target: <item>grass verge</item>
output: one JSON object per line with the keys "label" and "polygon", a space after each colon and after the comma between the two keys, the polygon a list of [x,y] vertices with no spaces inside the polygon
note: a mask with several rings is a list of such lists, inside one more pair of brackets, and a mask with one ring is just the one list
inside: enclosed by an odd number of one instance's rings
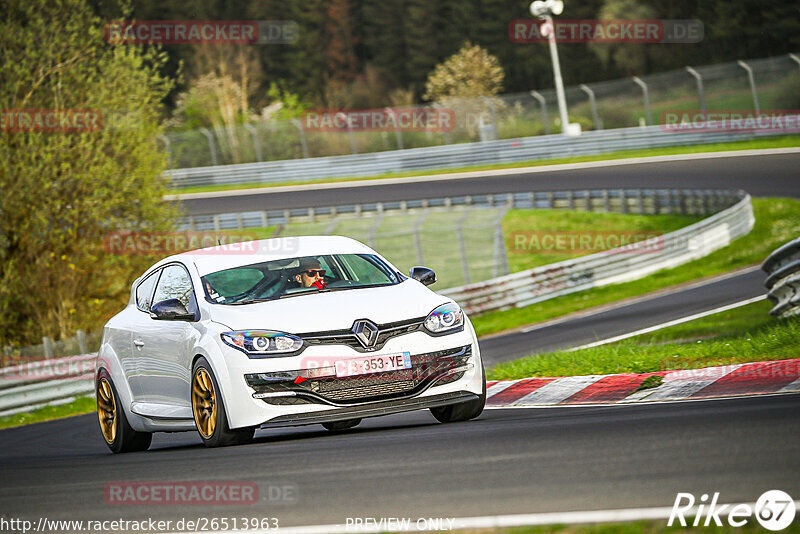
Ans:
{"label": "grass verge", "polygon": [[335,177],[316,180],[300,180],[266,184],[260,182],[225,185],[199,186],[171,189],[170,194],[181,194],[222,191],[296,185],[373,180],[414,176],[422,176],[477,171],[552,165],[664,155],[772,148],[779,148],[800,146],[800,136],[792,135],[772,138],[714,144],[668,147],[649,149],[628,150],[596,155],[536,160],[515,163],[471,166],[427,171],[405,172],[393,172],[367,177]]}
{"label": "grass verge", "polygon": [[595,374],[642,373],[682,369],[694,369],[712,366],[761,361],[797,358],[797,341],[800,337],[800,317],[777,319],[767,314],[772,304],[766,300],[615,343],[571,352],[561,351],[534,355],[498,365],[486,372],[489,379],[514,379],[535,376],[570,376]]}
{"label": "grass verge", "polygon": [[478,335],[483,336],[546,320],[631,297],[641,296],[654,291],[720,274],[762,262],[773,250],[800,234],[800,201],[786,198],[760,198],[752,200],[756,222],[751,232],[707,256],[676,268],[659,271],[643,279],[593,289],[552,299],[522,308],[487,313],[471,319]]}
{"label": "grass verge", "polygon": [[28,412],[0,417],[0,429],[63,418],[75,415],[79,415],[94,412],[96,409],[96,401],[94,397],[88,396],[83,397],[79,397],[72,401],[64,404],[47,406]]}
{"label": "grass verge", "polygon": [[[516,272],[589,254],[624,244],[626,238],[632,242],[675,231],[698,221],[701,217],[681,215],[644,215],[588,212],[561,210],[514,209],[509,211],[503,218],[502,224],[510,272]],[[593,239],[587,245],[581,245],[577,238],[582,235]],[[569,241],[571,237],[577,239],[574,245]],[[560,245],[557,240],[564,240]]]}

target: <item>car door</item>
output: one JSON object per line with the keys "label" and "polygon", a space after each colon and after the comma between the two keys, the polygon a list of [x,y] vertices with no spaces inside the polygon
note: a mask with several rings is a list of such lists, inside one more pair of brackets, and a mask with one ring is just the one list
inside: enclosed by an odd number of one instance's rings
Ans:
{"label": "car door", "polygon": [[[148,403],[190,406],[190,387],[192,351],[199,334],[191,320],[159,320],[148,314],[145,327],[140,329],[134,344],[141,349],[139,354],[142,365],[141,400]],[[198,315],[198,307],[193,286],[187,269],[181,263],[173,263],[163,267],[156,286],[151,305],[170,299],[179,299],[189,312]]]}
{"label": "car door", "polygon": [[143,377],[143,349],[144,345],[141,339],[141,332],[149,327],[151,322],[149,315],[156,284],[160,274],[160,268],[148,274],[136,287],[135,292],[136,307],[126,310],[127,336],[120,336],[118,340],[126,345],[117,350],[125,376],[131,389],[134,401],[141,400],[143,393],[142,381]]}

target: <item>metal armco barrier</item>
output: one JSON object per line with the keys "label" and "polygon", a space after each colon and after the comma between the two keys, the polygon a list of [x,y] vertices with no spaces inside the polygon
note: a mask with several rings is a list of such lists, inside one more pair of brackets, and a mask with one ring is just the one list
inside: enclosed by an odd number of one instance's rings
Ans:
{"label": "metal armco barrier", "polygon": [[[438,292],[455,300],[470,314],[524,306],[555,297],[599,286],[638,279],[658,270],[673,267],[704,256],[750,231],[754,222],[750,196],[741,190],[601,190],[536,192],[458,197],[417,201],[339,207],[338,212],[364,213],[381,210],[468,206],[512,206],[519,209],[544,208],[641,214],[675,214],[712,215],[694,224],[662,236],[655,241],[644,241],[624,247],[503,276]],[[0,369],[0,416],[23,412],[48,404],[92,393],[95,353],[72,357],[29,362]],[[336,208],[315,208],[321,213],[336,216]],[[796,240],[793,252],[795,260],[800,256],[800,240]],[[301,210],[295,217],[308,218],[307,210]],[[782,250],[788,250],[789,244],[774,253],[765,265]]]}
{"label": "metal armco barrier", "polygon": [[769,313],[775,316],[786,317],[800,314],[800,238],[796,238],[777,249],[762,263],[762,270],[768,274],[765,285],[768,290],[768,297],[775,305]]}
{"label": "metal armco barrier", "polygon": [[77,356],[45,360],[31,361],[7,367],[0,368],[0,415],[8,415],[28,411],[35,408],[60,401],[67,401],[75,397],[89,394],[94,391],[94,366],[97,354],[88,354]]}
{"label": "metal armco barrier", "polygon": [[742,192],[729,190],[655,189],[601,189],[597,190],[570,190],[491,194],[434,198],[403,201],[379,202],[333,206],[189,216],[180,219],[179,225],[182,230],[222,230],[255,228],[289,224],[320,221],[343,215],[356,217],[408,212],[412,210],[447,210],[465,207],[509,207],[515,209],[563,209],[640,214],[670,214],[705,215],[717,212],[732,205],[741,199]]}
{"label": "metal armco barrier", "polygon": [[574,138],[559,134],[473,143],[468,143],[350,155],[179,169],[166,173],[173,187],[180,187],[254,183],[277,183],[289,181],[312,181],[335,177],[356,177],[373,176],[385,173],[456,168],[478,165],[512,163],[552,158],[601,154],[622,150],[727,142],[783,134],[779,130],[766,133],[740,132],[676,132],[664,130],[662,126],[650,126],[586,132]]}
{"label": "metal armco barrier", "polygon": [[735,194],[740,198],[735,204],[701,221],[661,237],[661,243],[654,247],[646,241],[631,245],[503,276],[482,282],[445,290],[440,293],[456,300],[467,313],[479,313],[527,306],[545,300],[595,287],[636,280],[662,269],[671,268],[702,257],[729,244],[734,239],[748,233],[752,228],[754,221],[750,196],[742,191],[728,193]]}

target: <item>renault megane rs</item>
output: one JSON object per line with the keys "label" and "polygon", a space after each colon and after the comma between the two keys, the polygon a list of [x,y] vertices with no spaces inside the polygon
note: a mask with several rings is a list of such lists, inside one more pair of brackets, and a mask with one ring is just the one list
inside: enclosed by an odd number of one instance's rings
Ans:
{"label": "renault megane rs", "polygon": [[481,414],[486,398],[485,377],[475,333],[467,317],[455,302],[428,289],[436,279],[432,269],[413,267],[408,278],[373,249],[346,237],[327,236],[272,239],[209,248],[171,256],[156,263],[133,283],[128,306],[106,324],[96,366],[97,407],[102,437],[114,453],[148,449],[154,432],[197,431],[207,447],[249,442],[258,428],[319,424],[332,431],[354,427],[364,418],[428,408],[439,422],[470,420]]}

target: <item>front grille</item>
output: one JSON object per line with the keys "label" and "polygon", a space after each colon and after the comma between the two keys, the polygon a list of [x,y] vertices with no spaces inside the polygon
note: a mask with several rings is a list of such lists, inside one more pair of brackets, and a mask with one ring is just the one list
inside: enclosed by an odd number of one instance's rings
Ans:
{"label": "front grille", "polygon": [[405,380],[401,381],[377,383],[369,385],[362,385],[355,387],[325,391],[324,396],[329,399],[333,400],[342,401],[375,397],[381,397],[409,391],[413,389],[415,385],[414,380]]}
{"label": "front grille", "polygon": [[322,377],[296,382],[294,378],[306,376],[306,370],[283,372],[249,374],[245,376],[248,385],[254,389],[256,393],[288,393],[296,397],[269,397],[262,399],[269,404],[289,404],[280,401],[285,398],[314,400],[320,402],[346,403],[386,399],[415,394],[425,389],[435,382],[438,385],[451,382],[463,376],[464,370],[448,375],[448,371],[465,365],[471,354],[471,345],[462,347],[411,356],[412,368],[408,369],[341,378],[333,377]]}
{"label": "front grille", "polygon": [[[358,340],[353,332],[349,330],[341,330],[322,332],[307,333],[298,335],[307,345],[345,345],[350,347],[359,352],[368,352]],[[424,318],[414,319],[378,325],[378,334],[374,345],[369,348],[369,351],[377,350],[383,347],[388,340],[394,337],[407,334],[420,330],[423,324]]]}

